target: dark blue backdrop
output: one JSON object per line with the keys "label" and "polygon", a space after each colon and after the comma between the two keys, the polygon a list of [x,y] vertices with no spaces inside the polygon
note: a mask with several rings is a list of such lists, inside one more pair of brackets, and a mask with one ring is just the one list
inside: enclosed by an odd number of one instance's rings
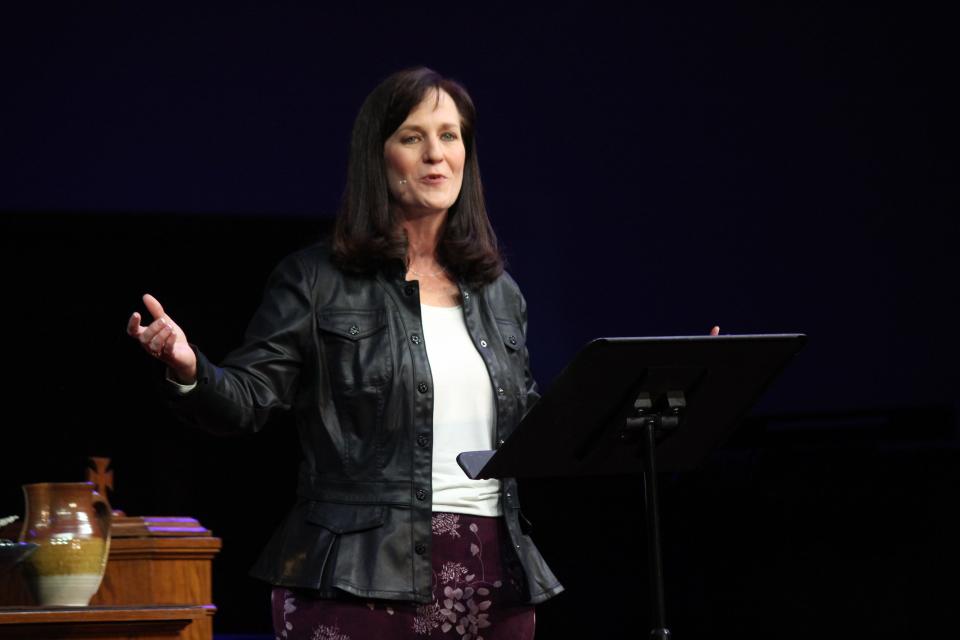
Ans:
{"label": "dark blue backdrop", "polygon": [[[78,328],[86,346],[85,371],[113,371],[134,365],[115,334],[142,289],[159,286],[216,353],[238,335],[272,261],[326,225],[341,193],[350,127],[363,96],[385,75],[405,65],[427,64],[466,83],[479,105],[479,154],[493,222],[530,304],[530,346],[536,373],[545,386],[585,341],[600,335],[700,334],[719,323],[725,333],[804,331],[812,337],[804,353],[760,402],[758,415],[807,413],[799,424],[829,435],[826,445],[863,440],[863,423],[892,429],[890,415],[937,415],[937,442],[925,441],[919,421],[906,420],[896,438],[868,434],[870,447],[954,451],[958,350],[956,101],[951,92],[957,51],[946,17],[922,8],[854,8],[843,3],[649,8],[582,2],[424,7],[391,3],[328,7],[247,2],[190,6],[66,3],[0,10],[0,193],[8,289],[19,294],[4,304],[6,339],[16,342],[30,377],[8,365],[4,388],[11,398],[36,397],[36,380],[73,350]],[[125,499],[146,509],[189,509],[144,479]],[[16,500],[17,484],[52,466],[34,462],[28,470],[8,470],[6,500]],[[189,295],[220,284],[224,272],[243,275],[228,291]],[[242,614],[223,609],[219,619],[242,628]],[[131,452],[103,436],[89,436],[102,447]],[[704,586],[691,611],[719,590]],[[944,472],[928,478],[931,487],[953,478]],[[873,412],[868,420],[849,419],[848,412]],[[802,502],[804,481],[791,485]],[[863,473],[884,468],[872,460]]]}
{"label": "dark blue backdrop", "polygon": [[[341,191],[350,125],[363,96],[385,74],[407,64],[425,63],[464,81],[475,94],[480,112],[479,149],[494,222],[531,304],[535,359],[547,380],[582,342],[599,334],[697,333],[718,322],[728,332],[802,330],[813,336],[808,352],[776,394],[791,408],[939,402],[954,394],[957,313],[955,240],[955,153],[949,141],[956,128],[948,80],[953,49],[939,16],[922,11],[828,7],[628,9],[600,4],[555,3],[545,8],[513,4],[428,11],[390,3],[334,8],[199,3],[189,7],[55,5],[3,19],[2,211],[171,212],[311,216],[332,214]],[[578,314],[565,310],[571,295],[581,302]]]}

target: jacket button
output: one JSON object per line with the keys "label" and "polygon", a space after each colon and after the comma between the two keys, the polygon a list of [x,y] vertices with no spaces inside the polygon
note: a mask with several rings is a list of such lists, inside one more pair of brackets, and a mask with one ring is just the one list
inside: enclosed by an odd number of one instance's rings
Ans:
{"label": "jacket button", "polygon": [[517,340],[516,336],[512,335],[507,338],[511,345],[517,345]]}
{"label": "jacket button", "polygon": [[418,384],[417,388],[420,393],[423,394],[427,393],[428,389],[428,385],[426,383],[422,382]]}
{"label": "jacket button", "polygon": [[487,343],[485,339],[481,339],[480,341],[480,345],[482,348],[486,348],[487,347]]}
{"label": "jacket button", "polygon": [[419,543],[417,544],[416,544],[414,549],[416,554],[418,555],[422,555],[426,552],[426,548],[424,544]]}
{"label": "jacket button", "polygon": [[468,291],[464,291],[462,295],[464,300],[469,300],[470,295]]}
{"label": "jacket button", "polygon": [[497,442],[497,446],[498,448],[504,445],[505,441],[503,438],[499,438]]}
{"label": "jacket button", "polygon": [[350,335],[355,336],[357,336],[360,332],[360,328],[355,324],[350,326],[348,332],[349,330]]}
{"label": "jacket button", "polygon": [[421,501],[425,500],[426,496],[427,495],[425,490],[421,488],[416,490],[415,494],[417,499]]}
{"label": "jacket button", "polygon": [[502,396],[503,395],[505,394],[505,390],[501,387],[497,387],[497,394]]}
{"label": "jacket button", "polygon": [[421,338],[418,334],[414,333],[415,334],[412,334],[410,338],[413,343],[413,344],[418,345],[421,343]]}
{"label": "jacket button", "polygon": [[411,296],[413,295],[415,291],[415,287],[409,284],[404,286],[403,291],[406,296]]}
{"label": "jacket button", "polygon": [[419,447],[425,448],[429,445],[430,441],[426,435],[421,434],[417,436],[416,441]]}

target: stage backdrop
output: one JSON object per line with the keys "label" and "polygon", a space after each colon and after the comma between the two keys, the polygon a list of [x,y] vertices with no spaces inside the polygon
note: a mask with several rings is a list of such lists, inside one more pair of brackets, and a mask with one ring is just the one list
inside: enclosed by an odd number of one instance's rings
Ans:
{"label": "stage backdrop", "polygon": [[[957,53],[945,17],[913,9],[812,7],[642,9],[573,2],[538,8],[514,4],[475,10],[456,5],[436,12],[392,4],[331,8],[204,3],[180,8],[56,3],[0,12],[0,243],[3,279],[4,435],[0,515],[21,512],[20,483],[81,478],[86,455],[112,455],[119,480],[114,502],[131,513],[195,516],[225,539],[215,576],[219,631],[268,630],[267,590],[243,575],[292,499],[298,453],[289,418],[281,416],[256,438],[219,439],[178,426],[159,401],[154,386],[161,372],[122,332],[144,291],[157,295],[188,335],[216,360],[238,342],[275,261],[329,231],[342,189],[351,122],[366,93],[389,72],[413,64],[426,64],[467,84],[479,109],[478,149],[490,212],[513,274],[528,297],[533,370],[545,388],[584,343],[597,336],[702,334],[718,323],[725,333],[806,332],[808,347],[768,392],[736,437],[695,472],[664,479],[670,626],[690,636],[737,630],[741,637],[803,637],[831,618],[863,633],[915,632],[948,624],[943,594],[932,586],[958,568],[951,488],[957,486],[958,347],[956,102],[948,90]],[[544,639],[568,630],[600,638],[645,629],[645,557],[638,478],[526,482],[523,499],[536,539],[570,591],[537,614]]]}

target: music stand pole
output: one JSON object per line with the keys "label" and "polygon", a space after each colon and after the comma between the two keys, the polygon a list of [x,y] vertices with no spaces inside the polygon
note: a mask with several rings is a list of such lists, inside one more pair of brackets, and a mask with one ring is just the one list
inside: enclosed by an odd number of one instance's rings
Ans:
{"label": "music stand pole", "polygon": [[644,457],[643,481],[644,485],[650,578],[653,624],[649,637],[654,640],[669,640],[670,632],[666,626],[665,613],[664,577],[662,557],[657,477],[655,457],[656,442],[655,437],[655,426],[653,421],[646,421],[641,449]]}
{"label": "music stand pole", "polygon": [[656,460],[657,433],[678,429],[687,404],[684,392],[669,392],[655,404],[650,393],[641,391],[634,402],[632,414],[628,416],[619,437],[625,443],[637,443],[637,456],[641,458],[641,464],[644,492],[648,555],[648,570],[650,578],[650,591],[651,613],[653,625],[650,634],[651,640],[669,640],[671,634],[666,625],[665,595]]}

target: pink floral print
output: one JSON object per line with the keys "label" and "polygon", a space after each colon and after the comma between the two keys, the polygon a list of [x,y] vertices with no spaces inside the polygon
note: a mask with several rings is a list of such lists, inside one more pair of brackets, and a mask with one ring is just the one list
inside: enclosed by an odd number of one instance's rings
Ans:
{"label": "pink floral print", "polygon": [[351,640],[349,635],[341,633],[339,627],[335,625],[331,626],[321,624],[316,628],[312,637],[312,640]]}
{"label": "pink floral print", "polygon": [[[445,635],[452,631],[463,640],[484,640],[481,631],[492,626],[488,611],[492,605],[491,590],[502,588],[502,581],[486,582],[482,555],[482,544],[476,524],[471,523],[468,528],[474,540],[469,543],[470,555],[476,560],[477,568],[473,571],[459,562],[445,562],[439,574],[434,574],[435,594],[438,581],[443,587],[443,598],[429,605],[418,607],[413,623],[413,630],[419,634],[428,635],[438,626]],[[459,527],[457,514],[435,514],[432,523],[435,535],[438,529],[449,531],[452,525]]]}
{"label": "pink floral print", "polygon": [[283,600],[283,628],[276,640],[281,640],[287,638],[289,632],[293,630],[293,625],[289,618],[290,615],[296,611],[295,599],[292,593],[286,590],[274,590],[271,597],[276,601],[278,598]]}
{"label": "pink floral print", "polygon": [[434,536],[448,534],[453,537],[460,537],[459,529],[460,527],[459,521],[460,515],[451,513],[435,513],[432,518],[432,532]]}

